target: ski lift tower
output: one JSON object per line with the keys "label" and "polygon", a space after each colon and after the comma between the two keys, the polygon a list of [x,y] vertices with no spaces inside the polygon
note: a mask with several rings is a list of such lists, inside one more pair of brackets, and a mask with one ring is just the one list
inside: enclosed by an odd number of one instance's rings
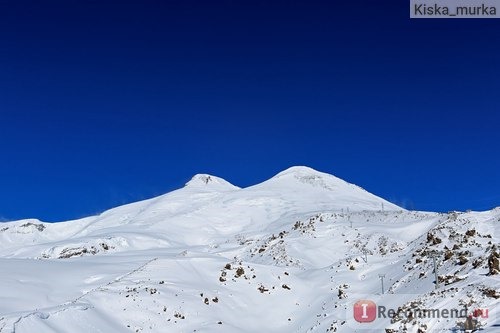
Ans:
{"label": "ski lift tower", "polygon": [[384,282],[385,274],[379,274],[379,277],[381,281],[381,289],[383,295],[384,293]]}
{"label": "ski lift tower", "polygon": [[438,258],[444,253],[441,251],[434,250],[430,252],[429,255],[433,260],[434,271],[435,279],[435,289],[437,289],[439,288],[439,284],[438,265],[437,258]]}

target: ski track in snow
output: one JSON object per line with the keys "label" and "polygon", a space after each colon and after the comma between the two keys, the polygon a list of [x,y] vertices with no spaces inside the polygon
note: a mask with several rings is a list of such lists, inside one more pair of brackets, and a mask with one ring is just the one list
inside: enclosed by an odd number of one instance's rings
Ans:
{"label": "ski track in snow", "polygon": [[[101,291],[110,286],[121,281],[126,278],[145,269],[149,265],[158,259],[157,257],[148,261],[135,269],[104,284],[94,288],[86,292],[80,296],[72,300],[50,307],[40,309],[36,309],[14,316],[18,318],[9,320],[13,321],[11,331],[6,331],[4,330],[6,326],[11,326],[6,323],[0,327],[0,332],[16,333],[16,327],[22,320],[33,316],[37,316],[42,319],[48,319],[50,316],[64,311],[73,310],[85,311],[93,307],[92,305],[85,303],[79,303],[79,301],[91,294]],[[12,314],[7,314],[0,318],[0,323],[9,321],[6,317],[12,317]]]}

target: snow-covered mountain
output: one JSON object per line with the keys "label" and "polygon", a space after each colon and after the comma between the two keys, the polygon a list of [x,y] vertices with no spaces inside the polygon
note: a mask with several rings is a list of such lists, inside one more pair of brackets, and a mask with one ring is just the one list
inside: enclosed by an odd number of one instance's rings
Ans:
{"label": "snow-covered mountain", "polygon": [[[159,197],[115,208],[93,217],[53,224],[31,220],[0,223],[0,332],[325,332],[451,332],[464,326],[465,318],[423,318],[403,316],[392,319],[379,318],[369,323],[359,323],[353,317],[353,306],[360,298],[402,312],[411,309],[463,309],[466,304],[468,314],[475,309],[488,309],[488,318],[474,317],[477,326],[493,332],[499,323],[498,234],[500,211],[438,213],[407,211],[354,185],[333,176],[305,167],[292,167],[264,182],[247,188],[239,188],[220,178],[204,174],[196,175],[182,188]],[[436,289],[433,270],[433,256],[438,266],[439,283]],[[379,274],[385,274],[383,295]]]}

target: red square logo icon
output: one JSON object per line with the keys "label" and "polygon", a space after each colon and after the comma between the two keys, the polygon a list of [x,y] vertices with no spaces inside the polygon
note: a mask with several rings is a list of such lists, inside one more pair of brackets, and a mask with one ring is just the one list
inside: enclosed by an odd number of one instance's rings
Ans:
{"label": "red square logo icon", "polygon": [[373,322],[376,318],[376,305],[373,301],[367,300],[359,300],[354,304],[353,311],[354,319],[358,322],[362,323],[366,323]]}

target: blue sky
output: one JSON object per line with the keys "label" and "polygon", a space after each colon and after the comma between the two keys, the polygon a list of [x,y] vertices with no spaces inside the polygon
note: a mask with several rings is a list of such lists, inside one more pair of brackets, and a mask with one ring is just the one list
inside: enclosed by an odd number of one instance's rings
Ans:
{"label": "blue sky", "polygon": [[360,1],[355,4],[320,1],[165,1],[1,1],[0,6],[0,219],[7,220],[34,217],[47,221],[59,221],[86,216],[125,203],[156,196],[182,186],[195,173],[212,173],[242,187],[260,182],[291,165],[306,165],[335,175],[407,208],[440,211],[473,209],[482,210],[500,206],[500,132],[498,128],[500,117],[500,20],[490,19],[459,19],[409,20],[407,1]]}

